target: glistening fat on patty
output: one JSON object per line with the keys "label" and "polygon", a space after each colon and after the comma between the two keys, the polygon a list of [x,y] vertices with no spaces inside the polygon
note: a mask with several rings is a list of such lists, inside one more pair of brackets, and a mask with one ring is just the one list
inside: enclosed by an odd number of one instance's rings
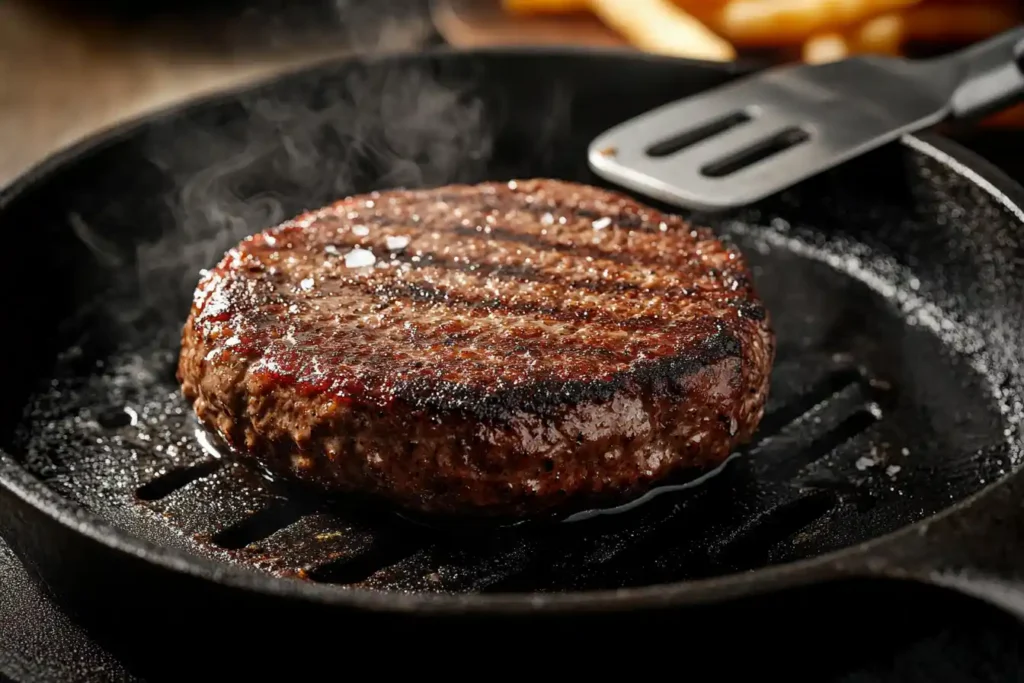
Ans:
{"label": "glistening fat on patty", "polygon": [[566,506],[621,499],[640,492],[675,471],[718,464],[753,433],[764,411],[775,338],[741,253],[679,217],[661,213],[622,194],[564,181],[536,179],[356,195],[245,239],[201,279],[183,335],[178,377],[199,418],[239,451],[273,471],[330,491],[370,493],[417,512],[489,515],[527,515]]}

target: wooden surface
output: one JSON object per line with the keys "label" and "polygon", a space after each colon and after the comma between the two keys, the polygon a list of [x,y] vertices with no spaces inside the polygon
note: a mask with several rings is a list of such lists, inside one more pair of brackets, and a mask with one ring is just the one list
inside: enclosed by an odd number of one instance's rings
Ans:
{"label": "wooden surface", "polygon": [[[153,33],[127,31],[123,26],[68,17],[23,0],[0,0],[0,187],[43,158],[97,130],[198,95],[272,76],[276,72],[345,53],[345,42],[306,49],[270,50],[258,45],[245,52],[220,50],[216,44],[183,46],[155,38]],[[403,31],[392,26],[381,38],[388,48],[401,49],[414,45],[420,37],[422,26]]]}

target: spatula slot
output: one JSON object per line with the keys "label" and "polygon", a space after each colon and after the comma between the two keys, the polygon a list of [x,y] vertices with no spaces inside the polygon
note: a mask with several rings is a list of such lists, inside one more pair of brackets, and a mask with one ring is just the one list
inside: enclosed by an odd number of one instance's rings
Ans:
{"label": "spatula slot", "polygon": [[782,131],[717,161],[705,165],[701,170],[702,175],[714,178],[718,178],[730,175],[742,169],[780,153],[806,141],[811,137],[805,129],[794,127]]}
{"label": "spatula slot", "polygon": [[665,139],[650,146],[646,150],[646,155],[653,157],[663,157],[668,156],[709,138],[723,133],[729,130],[752,120],[751,115],[745,111],[740,111],[712,121]]}

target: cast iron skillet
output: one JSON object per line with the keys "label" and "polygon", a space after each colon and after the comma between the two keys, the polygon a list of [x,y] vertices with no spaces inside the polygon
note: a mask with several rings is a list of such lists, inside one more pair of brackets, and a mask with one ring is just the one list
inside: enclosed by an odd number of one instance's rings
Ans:
{"label": "cast iron skillet", "polygon": [[[436,537],[393,520],[310,507],[240,466],[206,456],[172,378],[177,339],[198,274],[241,236],[348,193],[384,187],[541,175],[597,183],[586,168],[585,147],[595,134],[623,118],[737,75],[735,68],[616,52],[526,49],[427,53],[336,63],[288,75],[244,92],[224,94],[99,136],[43,163],[0,195],[0,224],[9,260],[0,273],[5,294],[5,389],[0,398],[0,531],[23,560],[76,616],[138,649],[244,631],[248,648],[275,647],[280,624],[347,623],[349,638],[412,627],[465,634],[529,619],[596,630],[684,607],[700,625],[751,603],[738,600],[846,578],[904,579],[955,588],[1024,617],[1024,595],[1016,584],[1023,566],[1019,420],[1024,411],[1024,368],[1019,361],[1024,325],[1024,191],[980,158],[937,136],[912,137],[746,211],[724,216],[694,216],[742,245],[776,324],[780,352],[761,440],[705,485],[662,496],[628,514],[541,529]],[[336,558],[325,567],[292,524],[341,524],[347,538],[368,539],[369,550],[329,545]],[[268,576],[260,567],[284,574],[301,570],[312,582]]]}

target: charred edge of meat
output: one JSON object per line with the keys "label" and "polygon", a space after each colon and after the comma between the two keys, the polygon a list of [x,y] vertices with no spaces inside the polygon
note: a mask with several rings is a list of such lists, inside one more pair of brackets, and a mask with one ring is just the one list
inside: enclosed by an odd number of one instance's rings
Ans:
{"label": "charred edge of meat", "polygon": [[566,406],[608,401],[632,383],[649,390],[654,397],[667,396],[682,397],[680,379],[724,358],[741,356],[740,340],[725,331],[719,331],[688,354],[637,363],[631,371],[619,373],[607,380],[543,381],[493,391],[482,391],[472,387],[428,380],[416,380],[398,385],[393,396],[413,409],[499,424],[514,417],[516,413],[525,412],[542,417],[550,416]]}

